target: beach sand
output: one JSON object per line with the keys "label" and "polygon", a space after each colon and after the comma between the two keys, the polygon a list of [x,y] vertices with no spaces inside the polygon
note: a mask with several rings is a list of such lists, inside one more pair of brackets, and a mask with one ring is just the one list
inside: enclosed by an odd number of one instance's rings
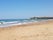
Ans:
{"label": "beach sand", "polygon": [[50,21],[44,21],[36,23],[34,22],[35,23],[31,23],[23,25],[19,25],[8,27],[4,28],[0,28],[0,40],[53,40],[53,20],[48,20]]}

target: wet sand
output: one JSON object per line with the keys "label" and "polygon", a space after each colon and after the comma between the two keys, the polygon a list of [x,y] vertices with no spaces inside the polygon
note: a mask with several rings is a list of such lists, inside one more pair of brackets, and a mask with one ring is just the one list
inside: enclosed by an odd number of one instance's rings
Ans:
{"label": "wet sand", "polygon": [[4,28],[0,28],[0,40],[53,40],[53,20],[48,20],[50,21],[44,21],[36,23],[35,22],[33,23],[26,24],[22,25],[18,25],[9,27]]}

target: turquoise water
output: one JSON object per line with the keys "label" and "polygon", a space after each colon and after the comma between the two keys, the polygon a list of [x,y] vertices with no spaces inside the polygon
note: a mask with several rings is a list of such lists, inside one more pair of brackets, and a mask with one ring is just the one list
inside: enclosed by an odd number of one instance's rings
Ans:
{"label": "turquoise water", "polygon": [[13,25],[19,25],[25,22],[26,22],[30,21],[26,19],[0,19],[0,27],[5,27]]}
{"label": "turquoise water", "polygon": [[47,19],[37,19],[33,20],[27,19],[0,19],[0,27],[7,27],[13,25],[20,25],[33,22],[39,22],[43,20],[49,20]]}
{"label": "turquoise water", "polygon": [[0,23],[2,21],[6,22],[17,21],[22,21],[27,19],[0,19]]}
{"label": "turquoise water", "polygon": [[0,19],[0,22],[26,22],[37,21],[47,20],[49,19],[37,19],[33,20],[27,19]]}

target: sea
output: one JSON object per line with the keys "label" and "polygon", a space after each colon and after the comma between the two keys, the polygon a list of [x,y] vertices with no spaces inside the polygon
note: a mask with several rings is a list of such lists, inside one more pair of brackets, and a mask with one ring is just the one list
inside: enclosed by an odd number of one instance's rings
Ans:
{"label": "sea", "polygon": [[14,25],[20,25],[30,23],[35,22],[39,22],[45,20],[49,20],[47,19],[37,19],[33,20],[29,19],[0,19],[0,27],[6,27]]}

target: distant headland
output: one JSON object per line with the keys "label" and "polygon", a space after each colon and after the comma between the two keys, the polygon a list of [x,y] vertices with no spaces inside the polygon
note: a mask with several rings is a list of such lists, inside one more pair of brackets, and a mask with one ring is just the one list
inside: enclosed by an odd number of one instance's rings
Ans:
{"label": "distant headland", "polygon": [[53,19],[53,17],[32,17],[29,19]]}

